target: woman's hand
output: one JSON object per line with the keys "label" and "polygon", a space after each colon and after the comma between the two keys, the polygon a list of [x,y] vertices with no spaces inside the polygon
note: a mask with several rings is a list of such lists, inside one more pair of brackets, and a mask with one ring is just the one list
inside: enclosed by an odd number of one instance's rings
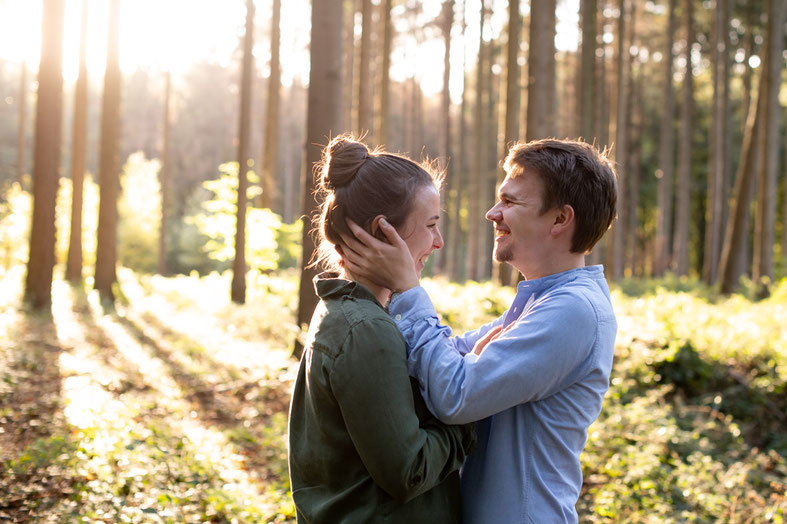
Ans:
{"label": "woman's hand", "polygon": [[396,292],[401,292],[419,285],[419,280],[411,254],[405,242],[398,234],[394,227],[383,218],[379,222],[379,227],[387,239],[389,243],[379,240],[365,231],[351,220],[347,220],[347,225],[356,237],[351,238],[341,234],[344,245],[341,250],[343,266],[353,275],[365,279]]}

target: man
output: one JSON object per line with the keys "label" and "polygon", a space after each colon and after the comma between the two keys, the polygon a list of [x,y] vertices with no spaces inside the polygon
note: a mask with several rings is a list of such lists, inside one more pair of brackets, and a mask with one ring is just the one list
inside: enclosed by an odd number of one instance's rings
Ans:
{"label": "man", "polygon": [[583,483],[579,456],[586,443],[588,427],[598,416],[609,381],[617,326],[602,266],[585,267],[584,257],[610,226],[615,215],[616,178],[607,160],[596,149],[582,142],[548,139],[512,146],[504,165],[506,176],[498,190],[498,201],[485,215],[495,226],[494,259],[511,264],[527,279],[520,283],[513,303],[503,316],[477,330],[451,338],[449,328],[440,325],[429,297],[420,285],[403,242],[391,227],[382,226],[389,243],[383,243],[353,226],[357,240],[347,238],[349,250],[343,260],[354,274],[363,274],[396,292],[388,307],[409,347],[408,371],[418,380],[428,406],[438,418],[450,425],[478,421],[478,449],[466,461],[462,471],[463,512],[466,523],[531,523],[578,522],[575,506]]}

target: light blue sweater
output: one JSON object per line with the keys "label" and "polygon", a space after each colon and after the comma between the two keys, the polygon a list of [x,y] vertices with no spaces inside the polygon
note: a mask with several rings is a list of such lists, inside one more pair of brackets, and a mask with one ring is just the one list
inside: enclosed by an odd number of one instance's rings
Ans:
{"label": "light blue sweater", "polygon": [[[404,336],[409,348],[408,372],[418,380],[428,408],[444,423],[457,424],[478,421],[478,448],[466,461],[462,471],[463,510],[465,523],[531,523],[578,522],[575,506],[583,483],[579,456],[586,443],[588,426],[598,417],[609,382],[617,326],[602,266],[580,268],[521,283],[510,309],[498,319],[476,330],[451,338],[451,328],[440,325],[434,308],[425,290],[419,286],[394,297],[388,309]],[[495,326],[515,324],[502,336],[490,343],[479,357],[471,352],[474,344]]]}

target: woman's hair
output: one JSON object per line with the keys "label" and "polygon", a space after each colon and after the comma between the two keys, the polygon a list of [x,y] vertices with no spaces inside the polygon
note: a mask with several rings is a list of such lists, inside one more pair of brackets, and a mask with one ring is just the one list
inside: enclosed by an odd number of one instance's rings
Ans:
{"label": "woman's hair", "polygon": [[428,186],[439,188],[442,181],[442,174],[437,172],[430,166],[423,166],[402,155],[387,153],[377,149],[371,150],[364,144],[350,135],[340,135],[331,140],[323,151],[321,163],[317,167],[320,173],[317,195],[321,202],[316,222],[319,242],[313,265],[319,265],[331,270],[338,270],[340,256],[335,247],[343,244],[340,233],[350,237],[354,236],[345,222],[350,219],[370,233],[373,220],[377,215],[383,215],[389,223],[398,229],[404,224],[412,209],[414,199],[419,189]]}

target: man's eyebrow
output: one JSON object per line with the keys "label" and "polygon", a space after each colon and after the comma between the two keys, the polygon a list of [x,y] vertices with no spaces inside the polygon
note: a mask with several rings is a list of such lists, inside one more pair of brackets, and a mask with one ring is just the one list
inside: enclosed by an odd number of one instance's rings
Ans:
{"label": "man's eyebrow", "polygon": [[504,198],[507,200],[514,201],[518,201],[518,195],[515,194],[507,191],[501,191],[503,192],[498,192],[498,198]]}

